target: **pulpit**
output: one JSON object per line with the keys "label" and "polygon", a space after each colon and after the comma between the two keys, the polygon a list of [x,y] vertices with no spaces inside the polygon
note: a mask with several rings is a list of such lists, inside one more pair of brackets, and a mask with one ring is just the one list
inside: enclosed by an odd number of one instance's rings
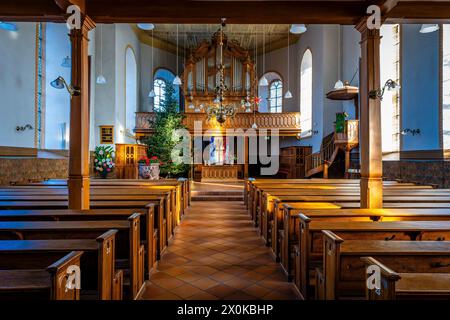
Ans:
{"label": "pulpit", "polygon": [[139,167],[138,160],[147,155],[147,146],[140,144],[116,144],[116,175],[117,179],[138,179]]}

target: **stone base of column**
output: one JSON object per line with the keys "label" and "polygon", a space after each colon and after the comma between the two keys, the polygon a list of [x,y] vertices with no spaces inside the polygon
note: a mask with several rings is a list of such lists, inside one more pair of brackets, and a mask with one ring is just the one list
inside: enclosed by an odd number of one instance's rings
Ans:
{"label": "stone base of column", "polygon": [[80,210],[89,210],[90,206],[90,177],[69,177],[68,182],[68,191],[69,205],[69,209]]}
{"label": "stone base of column", "polygon": [[383,182],[381,178],[371,178],[361,177],[360,185],[361,195],[360,200],[360,204],[361,208],[366,209],[379,209],[383,208]]}

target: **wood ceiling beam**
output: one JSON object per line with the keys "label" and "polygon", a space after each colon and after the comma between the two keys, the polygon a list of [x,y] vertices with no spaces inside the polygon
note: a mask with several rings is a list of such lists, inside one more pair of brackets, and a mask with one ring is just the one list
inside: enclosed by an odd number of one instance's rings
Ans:
{"label": "wood ceiling beam", "polygon": [[35,22],[41,21],[44,22],[64,22],[64,17],[62,14],[61,10],[56,4],[54,0],[21,0],[20,2],[16,0],[2,0],[0,3],[0,21],[12,21]]}
{"label": "wood ceiling beam", "polygon": [[0,21],[43,21],[64,22],[65,8],[70,4],[76,4],[97,23],[134,23],[141,22],[164,23],[217,23],[221,17],[226,17],[229,23],[235,23],[248,24],[252,23],[277,24],[303,23],[310,24],[355,24],[366,15],[366,10],[369,4],[380,4],[388,22],[402,23],[443,22],[450,22],[450,1],[413,1],[393,0],[355,1],[251,1],[214,1],[174,0],[169,2],[158,0],[151,1],[145,0],[20,0],[0,0]]}
{"label": "wood ceiling beam", "polygon": [[86,7],[86,0],[54,0],[57,5],[64,13],[67,11],[67,7],[68,7],[72,5],[77,5],[80,9],[82,13],[85,13]]}
{"label": "wood ceiling beam", "polygon": [[414,23],[439,22],[446,23],[450,22],[450,1],[441,2],[423,1],[401,1],[387,14],[387,18],[386,22],[405,23]]}
{"label": "wood ceiling beam", "polygon": [[341,24],[354,24],[364,14],[367,4],[364,0],[360,2],[350,1],[226,1],[183,1],[179,0],[171,1],[169,6],[168,1],[122,0],[97,0],[87,2],[87,13],[97,22],[109,23],[113,22],[130,23],[142,22],[163,23],[218,23],[222,17],[227,18],[227,23],[255,24],[290,23],[304,23],[311,24],[318,23]]}

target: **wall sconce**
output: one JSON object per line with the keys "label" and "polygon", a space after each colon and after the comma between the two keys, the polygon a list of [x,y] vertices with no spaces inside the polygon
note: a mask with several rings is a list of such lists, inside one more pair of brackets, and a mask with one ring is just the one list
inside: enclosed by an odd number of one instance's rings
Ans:
{"label": "wall sconce", "polygon": [[53,88],[58,89],[62,89],[66,88],[70,95],[73,96],[78,96],[82,93],[81,92],[80,88],[72,86],[73,85],[68,85],[64,78],[61,76],[60,75],[57,79],[53,80],[50,84]]}
{"label": "wall sconce", "polygon": [[370,91],[369,94],[369,98],[374,100],[378,98],[378,99],[383,100],[383,97],[386,89],[389,91],[398,90],[400,89],[400,85],[397,84],[394,80],[390,79],[386,81],[386,82],[382,89],[374,90]]}
{"label": "wall sconce", "polygon": [[412,129],[406,128],[408,129],[404,129],[401,133],[403,135],[411,134],[413,136],[418,135],[422,132],[421,131],[420,129]]}
{"label": "wall sconce", "polygon": [[33,127],[29,124],[24,125],[26,126],[16,126],[16,131],[19,132],[23,132],[27,130],[27,129],[32,130],[33,130]]}

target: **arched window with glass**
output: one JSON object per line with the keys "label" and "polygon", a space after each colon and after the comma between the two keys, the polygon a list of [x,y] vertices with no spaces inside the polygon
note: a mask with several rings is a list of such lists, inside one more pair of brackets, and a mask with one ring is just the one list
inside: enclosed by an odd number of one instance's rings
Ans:
{"label": "arched window with glass", "polygon": [[282,111],[282,94],[283,90],[282,81],[280,80],[275,80],[270,84],[269,101],[269,111],[272,113],[281,113]]}
{"label": "arched window with glass", "polygon": [[302,59],[300,77],[301,92],[300,93],[300,123],[302,132],[301,137],[307,137],[312,136],[312,112],[313,82],[312,76],[313,72],[312,59],[312,53],[309,49],[305,51]]}
{"label": "arched window with glass", "polygon": [[155,93],[154,102],[154,112],[158,112],[162,111],[163,106],[162,105],[165,98],[166,84],[166,82],[162,79],[155,79],[154,82],[154,89]]}

